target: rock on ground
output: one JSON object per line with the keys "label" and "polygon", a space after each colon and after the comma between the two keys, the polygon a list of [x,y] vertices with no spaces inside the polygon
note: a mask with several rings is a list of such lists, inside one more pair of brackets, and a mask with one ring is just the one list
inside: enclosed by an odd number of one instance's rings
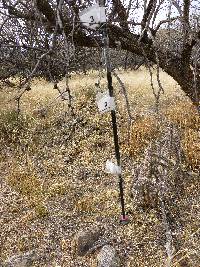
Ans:
{"label": "rock on ground", "polygon": [[121,266],[120,259],[115,250],[112,246],[108,245],[107,245],[102,248],[97,257],[97,261],[98,261],[97,267],[119,267]]}
{"label": "rock on ground", "polygon": [[28,267],[32,265],[32,261],[34,260],[34,252],[32,251],[30,252],[28,252],[24,254],[16,255],[13,256],[8,259],[3,265],[5,267]]}
{"label": "rock on ground", "polygon": [[83,256],[92,248],[95,243],[99,238],[99,237],[103,235],[104,230],[102,228],[95,226],[96,227],[92,227],[87,230],[82,230],[77,233],[74,238],[72,242],[72,246],[75,253],[79,256]]}

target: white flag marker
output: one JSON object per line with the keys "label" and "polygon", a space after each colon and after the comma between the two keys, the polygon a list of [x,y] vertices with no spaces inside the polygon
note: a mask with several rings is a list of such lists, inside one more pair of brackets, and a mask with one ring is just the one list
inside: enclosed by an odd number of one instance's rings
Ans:
{"label": "white flag marker", "polygon": [[115,104],[114,97],[110,97],[108,92],[104,93],[98,93],[97,98],[96,96],[97,101],[97,105],[100,112],[102,113],[107,112],[113,110],[115,110]]}
{"label": "white flag marker", "polygon": [[97,4],[94,5],[84,10],[79,13],[80,20],[83,24],[85,26],[88,28],[93,29],[95,29],[100,26],[100,23],[105,23],[106,21],[105,7],[101,7]]}
{"label": "white flag marker", "polygon": [[106,168],[105,168],[107,173],[114,174],[118,175],[121,174],[121,167],[112,162],[113,161],[107,160],[106,163]]}

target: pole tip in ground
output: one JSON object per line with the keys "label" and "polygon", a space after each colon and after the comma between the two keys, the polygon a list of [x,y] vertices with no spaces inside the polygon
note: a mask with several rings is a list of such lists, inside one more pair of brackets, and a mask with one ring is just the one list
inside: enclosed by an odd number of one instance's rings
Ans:
{"label": "pole tip in ground", "polygon": [[128,216],[125,215],[124,217],[123,214],[120,218],[120,224],[125,225],[129,223],[129,219]]}

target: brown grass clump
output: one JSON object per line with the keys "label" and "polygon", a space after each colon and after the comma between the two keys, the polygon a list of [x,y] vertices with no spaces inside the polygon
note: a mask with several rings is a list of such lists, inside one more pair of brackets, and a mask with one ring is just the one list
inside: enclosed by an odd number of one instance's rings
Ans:
{"label": "brown grass clump", "polygon": [[32,208],[34,208],[34,212],[32,214],[30,219],[44,217],[48,215],[48,211],[46,206],[44,202],[45,197],[45,193],[42,188],[42,184],[40,180],[31,168],[27,167],[29,168],[24,169],[16,166],[16,162],[15,162],[11,169],[9,174],[6,179],[8,184],[15,190],[20,193],[22,197],[26,197],[28,202],[28,205]]}
{"label": "brown grass clump", "polygon": [[70,186],[68,185],[64,182],[62,183],[56,183],[50,186],[48,193],[49,196],[52,197],[59,195],[64,195],[66,193],[68,188],[66,188]]}
{"label": "brown grass clump", "polygon": [[172,105],[166,110],[166,114],[165,114],[168,119],[179,127],[183,129],[184,128],[190,128],[198,130],[200,121],[198,113],[196,109],[192,103],[188,101],[181,101]]}
{"label": "brown grass clump", "polygon": [[22,138],[29,133],[29,131],[31,123],[31,117],[27,115],[22,114],[18,115],[15,110],[10,110],[6,111],[0,112],[0,134],[1,132],[0,138],[0,142],[1,140],[4,144],[15,144],[19,143],[20,139]]}
{"label": "brown grass clump", "polygon": [[183,148],[186,160],[186,164],[192,169],[198,169],[200,166],[200,139],[199,132],[200,118],[198,113],[196,109],[192,103],[188,101],[183,101],[175,103],[173,106],[169,107],[166,112],[166,117],[172,122],[179,127],[182,137],[182,148]]}
{"label": "brown grass clump", "polygon": [[183,148],[185,153],[186,159],[188,163],[192,169],[198,169],[200,166],[200,132],[196,131],[192,129],[186,129],[183,136],[182,141]]}
{"label": "brown grass clump", "polygon": [[149,144],[150,140],[155,139],[155,138],[158,134],[158,128],[157,130],[156,120],[152,117],[141,117],[137,119],[136,120],[132,125],[131,130],[130,139],[129,154],[134,157],[136,157],[142,153],[147,145]]}
{"label": "brown grass clump", "polygon": [[[84,212],[97,213],[97,214],[105,216],[105,215],[112,214],[114,215],[118,210],[117,211],[115,210],[119,208],[116,204],[116,203],[118,199],[118,191],[116,190],[111,190],[107,189],[99,193],[95,196],[88,195],[88,194],[84,196],[78,201],[76,202],[75,207],[76,211],[80,212]],[[106,204],[107,206],[107,208],[103,208]]]}
{"label": "brown grass clump", "polygon": [[41,194],[41,184],[38,178],[34,174],[31,170],[28,169],[24,170],[20,170],[20,169],[16,167],[16,169],[12,169],[11,168],[10,173],[7,177],[7,180],[8,184],[14,188],[17,191],[23,195],[30,197],[33,196],[40,194]]}

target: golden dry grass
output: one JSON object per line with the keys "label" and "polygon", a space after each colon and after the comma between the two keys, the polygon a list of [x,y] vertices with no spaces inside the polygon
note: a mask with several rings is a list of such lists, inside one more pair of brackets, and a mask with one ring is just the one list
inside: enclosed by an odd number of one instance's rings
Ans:
{"label": "golden dry grass", "polygon": [[198,169],[200,166],[200,118],[198,113],[196,109],[192,104],[190,101],[182,100],[184,101],[179,101],[174,103],[171,107],[169,107],[164,111],[165,115],[168,119],[170,121],[179,127],[182,135],[182,147],[185,153],[187,165],[188,165],[193,169]]}
{"label": "golden dry grass", "polygon": [[[52,129],[59,121],[63,119],[63,113],[67,108],[67,104],[58,97],[58,92],[53,88],[53,84],[40,79],[35,79],[31,85],[32,90],[28,92],[23,96],[21,105],[22,113],[20,119],[17,119],[14,109],[15,101],[10,101],[16,93],[14,89],[10,90],[7,88],[1,95],[1,114],[0,118],[1,124],[1,137],[4,143],[6,140],[9,144],[16,143],[18,148],[24,146],[25,153],[21,152],[26,159],[26,154],[34,153],[38,150],[38,146],[42,146],[46,138],[56,138],[57,132]],[[120,91],[119,86],[114,77],[114,84],[116,92],[118,110],[120,115],[118,121],[122,124],[120,127],[122,150],[130,156],[139,157],[151,140],[155,139],[158,134],[157,122],[155,116],[151,114],[155,104],[155,101],[150,84],[150,78],[148,72],[144,70],[139,70],[135,72],[128,71],[125,74],[122,70],[118,72],[127,89],[131,108],[134,119],[130,129],[130,142],[127,144],[127,118],[124,98]],[[187,164],[193,168],[198,168],[199,164],[199,117],[195,109],[190,102],[185,97],[174,80],[166,74],[161,72],[160,76],[166,94],[161,95],[160,104],[160,109],[166,118],[181,128],[182,134],[182,143],[186,156]],[[73,74],[69,84],[72,91],[76,113],[77,114],[87,118],[87,123],[93,127],[102,129],[107,128],[110,120],[109,115],[100,115],[94,107],[95,95],[96,90],[94,84],[97,80],[98,72],[93,72],[89,76]],[[92,150],[99,145],[106,146],[106,137],[110,143],[112,139],[107,131],[104,132],[104,137],[102,138],[101,134],[97,135],[91,132],[85,140],[83,132],[78,142],[71,145],[68,150],[72,157],[78,155],[83,158],[85,163],[89,164],[95,160],[95,156]],[[63,165],[60,162],[61,157],[59,148],[51,151],[55,162],[50,168],[47,161],[45,168],[45,160],[43,164],[45,171],[51,175],[55,175]],[[65,87],[65,81],[60,81],[59,86],[63,91]],[[46,111],[44,118],[40,116],[40,111],[45,109]],[[102,80],[102,87],[106,86],[105,76]],[[158,88],[155,75],[154,80],[155,88]],[[36,137],[38,132],[44,133],[40,137]],[[48,137],[44,137],[47,133]]]}
{"label": "golden dry grass", "polygon": [[175,102],[169,107],[165,110],[165,115],[168,119],[179,127],[183,129],[193,129],[198,131],[199,129],[200,122],[199,115],[196,109],[192,104],[190,101],[182,100],[184,101],[177,101]]}
{"label": "golden dry grass", "polygon": [[195,168],[198,169],[200,165],[200,132],[190,128],[184,131],[182,142],[184,151],[185,151],[186,159],[188,164],[195,169]]}
{"label": "golden dry grass", "polygon": [[130,156],[134,156],[136,157],[142,153],[152,139],[156,139],[158,132],[157,126],[155,118],[153,118],[149,116],[150,117],[142,117],[135,120],[132,124],[130,136],[129,153]]}
{"label": "golden dry grass", "polygon": [[[21,117],[17,119],[14,109],[15,101],[10,101],[16,93],[14,89],[10,90],[5,88],[1,96],[1,114],[0,118],[1,124],[1,134],[2,142],[7,142],[11,145],[16,144],[25,159],[29,153],[34,153],[38,150],[38,146],[42,147],[46,138],[55,139],[57,132],[52,129],[59,121],[63,119],[63,113],[67,108],[67,104],[58,97],[58,92],[53,88],[53,84],[40,79],[35,79],[31,85],[32,90],[28,92],[23,96],[21,105],[22,113]],[[141,155],[145,148],[151,140],[155,139],[158,134],[157,122],[155,117],[152,113],[155,102],[150,84],[150,78],[148,72],[144,70],[139,70],[135,72],[118,72],[126,87],[134,120],[133,121],[130,130],[130,141],[128,145],[127,140],[127,121],[126,109],[124,99],[116,80],[114,78],[114,84],[116,92],[118,110],[120,115],[119,117],[122,148],[122,151],[127,153],[131,156],[137,157]],[[177,125],[182,130],[182,143],[186,156],[187,164],[193,168],[198,168],[199,164],[199,117],[195,109],[190,102],[185,97],[174,80],[165,73],[161,72],[160,76],[166,94],[161,95],[160,104],[161,113],[170,121]],[[97,80],[98,72],[93,72],[89,76],[73,74],[69,84],[73,94],[76,114],[87,118],[87,124],[92,127],[101,128],[100,132],[108,126],[110,120],[109,115],[100,115],[94,107],[95,93],[95,88],[94,84]],[[101,134],[94,134],[88,130],[88,137],[84,139],[84,132],[80,133],[80,138],[78,143],[72,143],[68,150],[72,157],[78,155],[84,159],[84,163],[90,164],[96,159],[93,150],[98,145],[106,146],[105,138],[112,143],[112,139],[109,132],[104,131],[103,139]],[[48,166],[48,161],[45,168],[45,160],[43,164],[45,171],[51,175],[55,175],[63,165],[60,162],[61,157],[59,149],[53,148],[52,153],[55,164]],[[65,81],[60,81],[59,86],[63,91],[65,87]],[[39,115],[39,111],[45,109],[46,111],[44,118]],[[106,85],[105,76],[102,80],[102,88]],[[155,77],[154,77],[155,88],[158,88]],[[16,171],[15,169],[12,175],[17,177]],[[44,133],[37,137],[38,132]],[[23,145],[25,152],[21,151]]]}

